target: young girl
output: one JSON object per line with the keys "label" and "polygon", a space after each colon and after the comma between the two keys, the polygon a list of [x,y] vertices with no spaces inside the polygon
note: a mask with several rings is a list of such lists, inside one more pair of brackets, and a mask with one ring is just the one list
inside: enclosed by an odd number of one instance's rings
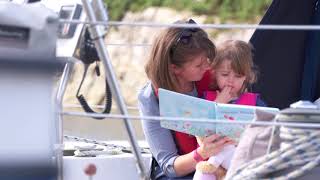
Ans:
{"label": "young girl", "polygon": [[[213,87],[217,91],[204,91],[204,97],[205,99],[221,103],[227,103],[247,105],[258,106],[265,106],[265,103],[259,98],[258,94],[247,92],[249,87],[257,80],[252,57],[251,47],[247,42],[236,40],[228,40],[221,44],[217,49],[217,55],[212,65],[214,72],[214,79]],[[228,169],[235,149],[235,145],[228,145],[219,153],[210,157],[208,161],[204,161],[198,164],[196,173],[194,179],[198,180],[211,179],[220,179],[219,174],[216,170],[220,165],[227,170]]]}
{"label": "young girl", "polygon": [[[192,96],[203,96],[203,91],[208,89],[210,82],[209,63],[215,58],[215,47],[205,31],[199,28],[181,28],[174,27],[163,30],[155,40],[147,63],[145,69],[150,82],[139,92],[138,98],[140,115],[145,116],[159,116],[159,107],[157,95],[158,88],[162,88]],[[196,138],[186,134],[173,131],[161,127],[159,121],[143,120],[142,125],[144,133],[156,163],[152,170],[152,175],[151,179],[171,179],[171,177],[182,177],[178,179],[192,179],[196,164],[200,161],[208,158],[220,152],[223,147],[234,142],[228,138],[221,138],[217,135],[210,136],[203,139],[199,139],[198,144]],[[192,19],[185,23],[196,24]],[[186,22],[177,22],[181,24]]]}

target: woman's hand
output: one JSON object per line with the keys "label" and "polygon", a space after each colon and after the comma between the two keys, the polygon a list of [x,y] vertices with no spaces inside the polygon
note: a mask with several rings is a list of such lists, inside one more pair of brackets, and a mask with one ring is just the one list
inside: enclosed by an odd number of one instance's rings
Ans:
{"label": "woman's hand", "polygon": [[231,144],[235,144],[235,142],[229,138],[220,136],[217,134],[213,134],[213,135],[206,137],[197,137],[197,141],[199,145],[199,147],[197,150],[197,151],[201,156],[204,159],[206,159],[220,152],[224,147],[225,146]]}

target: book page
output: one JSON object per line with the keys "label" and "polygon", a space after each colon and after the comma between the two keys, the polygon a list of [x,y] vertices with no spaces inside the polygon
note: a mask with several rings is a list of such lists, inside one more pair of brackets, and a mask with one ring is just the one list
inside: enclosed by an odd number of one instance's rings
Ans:
{"label": "book page", "polygon": [[[208,101],[203,99],[182,94],[160,88],[158,92],[159,94],[159,102],[160,114],[161,116],[174,117],[195,118],[212,119],[214,122],[215,114],[214,102]],[[197,136],[204,136],[214,134],[216,130],[215,123],[208,123],[199,122],[199,120],[191,121],[180,121],[168,120],[164,120],[160,122],[162,127],[189,134]]]}
{"label": "book page", "polygon": [[[233,121],[246,121],[250,122],[254,120],[255,116],[255,112],[257,108],[261,110],[270,112],[275,113],[279,112],[279,109],[275,108],[262,107],[252,106],[243,105],[231,104],[223,104],[217,103],[216,110],[216,117],[218,120]],[[219,123],[216,128],[216,133],[225,136],[227,136],[237,141],[240,139],[242,133],[247,125],[248,124],[243,124]]]}

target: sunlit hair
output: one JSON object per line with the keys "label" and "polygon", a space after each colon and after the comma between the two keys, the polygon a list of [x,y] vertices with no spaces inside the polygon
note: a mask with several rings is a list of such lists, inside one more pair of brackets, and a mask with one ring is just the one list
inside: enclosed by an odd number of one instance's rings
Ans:
{"label": "sunlit hair", "polygon": [[[240,93],[242,93],[247,90],[247,88],[251,85],[256,82],[257,78],[257,72],[253,62],[252,45],[243,41],[237,40],[228,40],[220,44],[217,48],[217,54],[213,62],[212,63],[212,67],[213,69],[217,69],[222,63],[222,62],[227,60],[231,61],[231,67],[233,71],[238,74],[243,75],[246,77],[245,81]],[[217,90],[217,86],[216,83],[213,83],[213,88]]]}
{"label": "sunlit hair", "polygon": [[[148,77],[151,81],[154,87],[158,88],[162,88],[174,91],[178,91],[179,88],[177,84],[177,80],[174,73],[170,72],[169,68],[171,64],[181,67],[186,63],[192,61],[196,57],[200,55],[207,56],[210,62],[212,62],[216,54],[215,50],[216,50],[215,46],[211,40],[208,37],[207,33],[203,30],[199,28],[196,29],[196,32],[192,32],[192,36],[189,38],[187,43],[179,42],[179,39],[185,31],[190,31],[186,28],[175,27],[171,27],[164,30],[158,35],[153,43],[151,51],[149,55],[145,69],[146,73]],[[187,22],[179,21],[175,23],[185,23]]]}

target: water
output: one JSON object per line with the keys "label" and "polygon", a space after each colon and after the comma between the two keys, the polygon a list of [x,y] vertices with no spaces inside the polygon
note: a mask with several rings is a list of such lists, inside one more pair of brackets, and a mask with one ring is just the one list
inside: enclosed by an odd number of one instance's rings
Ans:
{"label": "water", "polygon": [[[128,140],[128,136],[122,119],[110,119],[98,120],[91,118],[87,117],[67,116],[63,116],[63,129],[64,135],[68,135],[77,136],[81,137],[86,138],[101,140]],[[144,140],[144,137],[142,129],[140,120],[130,120],[137,138],[137,140]],[[79,111],[79,109],[72,108],[68,108],[63,111]],[[138,115],[137,110],[132,110],[134,111],[129,111],[130,115]],[[120,114],[116,112],[112,112],[112,113]]]}

